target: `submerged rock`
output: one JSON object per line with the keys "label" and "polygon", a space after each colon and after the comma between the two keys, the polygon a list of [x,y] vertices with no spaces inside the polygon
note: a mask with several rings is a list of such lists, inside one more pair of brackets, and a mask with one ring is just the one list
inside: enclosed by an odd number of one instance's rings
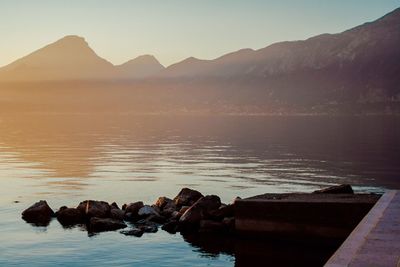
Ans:
{"label": "submerged rock", "polygon": [[92,232],[96,232],[111,231],[126,228],[127,226],[123,221],[117,220],[110,218],[103,218],[93,217],[90,219],[89,226],[89,230]]}
{"label": "submerged rock", "polygon": [[89,200],[87,200],[82,202],[78,205],[77,209],[82,212],[87,219],[89,219],[93,217],[102,218],[106,218],[110,216],[110,212],[111,208],[109,204],[107,202],[101,201]]}
{"label": "submerged rock", "polygon": [[196,201],[202,197],[204,196],[199,192],[198,191],[187,188],[183,188],[174,199],[174,201],[177,207],[179,208],[183,206],[189,206],[193,205]]}
{"label": "submerged rock", "polygon": [[50,208],[46,201],[42,200],[38,202],[37,202],[22,212],[22,218],[26,221],[30,223],[33,223],[37,225],[45,226],[49,223],[51,219],[54,214],[53,210]]}
{"label": "submerged rock", "polygon": [[159,230],[158,229],[157,225],[142,225],[137,227],[147,233],[155,233]]}
{"label": "submerged rock", "polygon": [[354,194],[354,192],[350,184],[343,184],[341,185],[333,186],[326,188],[314,191],[313,193],[316,194]]}
{"label": "submerged rock", "polygon": [[125,235],[128,236],[132,236],[141,237],[143,235],[144,231],[142,229],[136,228],[135,228],[128,230],[124,230],[120,231],[120,233]]}
{"label": "submerged rock", "polygon": [[77,224],[83,223],[85,222],[85,218],[84,213],[80,210],[73,208],[61,207],[56,213],[57,220],[64,226],[74,225]]}

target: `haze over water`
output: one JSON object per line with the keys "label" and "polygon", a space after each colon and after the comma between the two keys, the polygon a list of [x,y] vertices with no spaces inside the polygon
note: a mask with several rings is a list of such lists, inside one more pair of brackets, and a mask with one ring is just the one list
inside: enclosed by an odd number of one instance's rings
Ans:
{"label": "haze over water", "polygon": [[[20,219],[20,210],[39,199],[46,199],[55,209],[63,205],[75,206],[84,199],[99,199],[120,204],[141,200],[151,204],[162,194],[173,198],[183,186],[193,188],[207,194],[218,194],[227,204],[236,196],[245,197],[268,192],[308,192],[321,187],[339,183],[350,183],[359,191],[381,192],[386,188],[400,188],[396,175],[399,171],[400,145],[399,136],[400,119],[396,117],[255,116],[140,116],[122,114],[51,114],[5,113],[1,115],[0,130],[0,192],[1,233],[3,253],[6,257],[0,263],[19,264],[35,261],[39,265],[50,265],[62,259],[67,265],[69,256],[81,265],[92,264],[102,242],[115,242],[113,250],[122,255],[104,256],[104,262],[120,261],[121,265],[136,261],[152,266],[165,261],[164,255],[171,249],[181,251],[186,257],[169,260],[171,264],[180,264],[184,260],[199,266],[207,262],[223,266],[233,266],[234,258],[224,253],[208,258],[186,243],[181,241],[181,237],[158,233],[141,239],[128,239],[117,233],[107,233],[88,239],[85,232],[74,229],[66,232],[54,220],[47,229],[34,229]],[[150,253],[144,258],[124,255],[128,249],[126,242],[134,244],[136,252],[165,246],[162,250]],[[77,246],[74,242],[83,242],[84,246]],[[80,254],[85,248],[87,253]]]}

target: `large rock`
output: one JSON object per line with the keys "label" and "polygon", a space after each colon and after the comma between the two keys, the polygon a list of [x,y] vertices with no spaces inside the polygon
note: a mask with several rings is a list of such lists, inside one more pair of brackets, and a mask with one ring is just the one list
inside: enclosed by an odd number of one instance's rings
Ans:
{"label": "large rock", "polygon": [[89,200],[85,200],[78,205],[77,209],[83,213],[87,219],[94,217],[102,218],[106,218],[110,216],[110,212],[111,208],[109,204],[107,202],[101,201]]}
{"label": "large rock", "polygon": [[50,208],[46,201],[42,200],[38,202],[37,202],[22,212],[22,218],[26,221],[30,223],[33,223],[37,225],[44,225],[42,226],[48,225],[51,219],[54,214],[53,210]]}
{"label": "large rock", "polygon": [[354,194],[354,192],[350,184],[343,184],[341,185],[333,186],[326,188],[314,191],[313,193],[316,194]]}
{"label": "large rock", "polygon": [[160,208],[160,210],[163,210],[165,206],[169,203],[173,202],[173,200],[168,198],[164,196],[163,197],[159,197],[156,202],[155,205],[156,206]]}
{"label": "large rock", "polygon": [[125,210],[125,215],[127,219],[133,219],[138,217],[138,213],[139,211],[144,205],[142,201],[138,201],[140,202],[129,203],[131,204],[126,205]]}
{"label": "large rock", "polygon": [[120,229],[125,228],[128,226],[122,221],[109,218],[103,218],[93,217],[90,219],[89,226],[89,231],[94,232],[111,231]]}
{"label": "large rock", "polygon": [[185,212],[180,218],[179,220],[180,224],[188,225],[193,227],[198,226],[201,220],[209,218],[211,213],[218,209],[221,205],[221,201],[219,197],[215,195],[209,195],[201,198],[197,201],[188,209]]}
{"label": "large rock", "polygon": [[80,210],[73,208],[62,207],[57,211],[56,216],[58,221],[64,226],[68,226],[83,223],[85,222],[85,218],[84,213]]}
{"label": "large rock", "polygon": [[174,199],[174,201],[177,207],[179,208],[183,206],[189,206],[193,205],[196,201],[202,197],[204,196],[199,192],[198,191],[187,188],[183,188],[179,193]]}

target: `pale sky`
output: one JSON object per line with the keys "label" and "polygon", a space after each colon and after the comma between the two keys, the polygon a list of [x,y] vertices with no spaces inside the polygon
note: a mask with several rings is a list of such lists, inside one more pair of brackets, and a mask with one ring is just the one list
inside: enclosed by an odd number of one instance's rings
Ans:
{"label": "pale sky", "polygon": [[140,0],[13,0],[0,0],[0,66],[5,65],[67,35],[78,35],[84,37],[97,54],[115,64],[120,64],[142,54],[152,54],[163,64],[167,66],[191,56],[203,59],[213,59],[226,53],[245,48],[258,49],[279,41],[304,39],[322,33],[336,33],[378,18],[400,6],[400,0],[243,0]]}

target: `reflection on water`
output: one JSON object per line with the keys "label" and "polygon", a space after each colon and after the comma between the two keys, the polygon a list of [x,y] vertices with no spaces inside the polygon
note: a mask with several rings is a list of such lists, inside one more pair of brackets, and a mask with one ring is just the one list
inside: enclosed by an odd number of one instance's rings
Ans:
{"label": "reflection on water", "polygon": [[[99,199],[124,203],[139,200],[151,203],[160,195],[172,197],[185,185],[209,194],[218,194],[227,203],[236,196],[244,197],[269,192],[311,191],[322,186],[339,183],[351,183],[360,191],[381,191],[387,188],[399,188],[400,159],[400,117],[314,117],[174,116],[137,116],[130,114],[55,114],[1,113],[0,118],[0,210],[2,221],[0,227],[0,238],[9,237],[12,242],[0,248],[12,262],[22,261],[22,256],[28,262],[35,259],[35,251],[55,260],[57,255],[64,257],[91,244],[78,229],[66,230],[58,229],[53,222],[47,229],[35,230],[19,222],[19,211],[37,199],[46,199],[55,208],[64,205],[76,206],[83,199]],[[106,242],[109,250],[124,250],[120,247],[134,242],[138,253],[144,250],[163,245],[174,249],[160,249],[153,254],[145,255],[150,259],[168,257],[167,253],[177,253],[193,264],[209,264],[208,260],[199,260],[200,255],[209,255],[184,244],[181,237],[164,234],[135,240],[108,233],[94,238],[96,246]],[[217,265],[232,266],[232,252],[217,250]],[[107,253],[106,261],[128,263]],[[102,253],[93,248],[86,252],[93,256]],[[81,248],[69,242],[83,242]],[[121,244],[108,247],[113,240]],[[23,249],[31,251],[29,255],[22,253]],[[22,202],[13,205],[13,200]],[[273,254],[272,245],[268,250]]]}

